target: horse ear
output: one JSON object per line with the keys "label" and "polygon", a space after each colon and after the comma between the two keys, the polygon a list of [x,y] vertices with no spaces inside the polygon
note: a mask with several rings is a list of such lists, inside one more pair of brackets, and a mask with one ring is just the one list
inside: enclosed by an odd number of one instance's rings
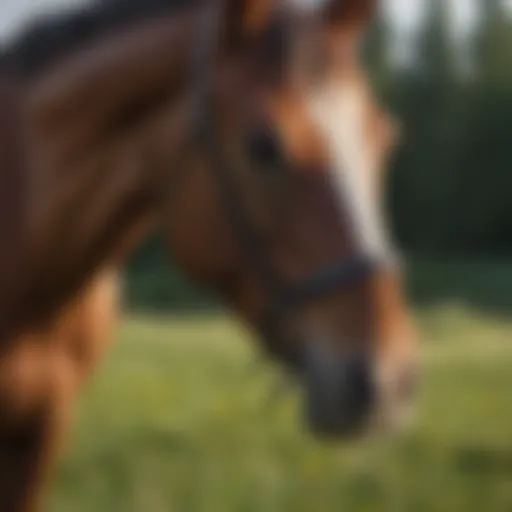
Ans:
{"label": "horse ear", "polygon": [[267,24],[272,8],[272,0],[224,0],[225,4],[225,20],[226,40],[230,48],[235,48],[241,45],[245,41],[263,29]]}
{"label": "horse ear", "polygon": [[328,21],[338,28],[364,28],[371,20],[377,8],[378,0],[331,0],[326,6],[325,10]]}

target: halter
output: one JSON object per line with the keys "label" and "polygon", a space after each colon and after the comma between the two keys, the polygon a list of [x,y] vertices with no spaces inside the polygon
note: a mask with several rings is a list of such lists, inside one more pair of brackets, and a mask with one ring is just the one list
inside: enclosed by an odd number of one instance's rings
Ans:
{"label": "halter", "polygon": [[264,245],[239,198],[233,178],[234,174],[232,164],[226,156],[215,126],[215,118],[212,99],[215,53],[219,31],[221,10],[213,1],[205,10],[200,29],[201,36],[197,56],[193,63],[198,102],[196,124],[199,140],[211,162],[221,199],[227,213],[234,233],[248,264],[261,283],[267,295],[269,303],[260,326],[264,338],[267,343],[280,338],[281,334],[280,326],[288,315],[316,299],[329,295],[359,282],[374,272],[377,265],[371,258],[361,255],[344,259],[331,266],[327,266],[296,282],[284,282],[277,273],[265,250]]}

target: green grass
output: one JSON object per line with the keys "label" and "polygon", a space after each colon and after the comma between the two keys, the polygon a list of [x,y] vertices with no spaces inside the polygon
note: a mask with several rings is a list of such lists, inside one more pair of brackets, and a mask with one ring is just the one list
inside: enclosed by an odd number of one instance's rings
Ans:
{"label": "green grass", "polygon": [[355,445],[322,445],[313,441],[303,429],[295,395],[276,396],[277,370],[263,365],[251,348],[251,341],[226,319],[128,319],[120,331],[119,340],[81,398],[76,428],[50,498],[51,512],[304,512],[357,511],[399,512],[404,511],[488,512],[512,510],[512,322],[496,320],[453,305],[435,309],[425,309],[417,316],[424,339],[424,384],[420,398],[417,424],[407,435],[396,439],[376,439]]}

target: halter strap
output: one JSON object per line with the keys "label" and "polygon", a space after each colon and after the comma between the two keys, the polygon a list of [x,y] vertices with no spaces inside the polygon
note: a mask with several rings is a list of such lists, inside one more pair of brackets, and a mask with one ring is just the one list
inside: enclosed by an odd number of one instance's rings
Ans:
{"label": "halter strap", "polygon": [[212,170],[216,178],[219,193],[233,230],[247,263],[259,280],[268,297],[269,305],[260,326],[267,343],[282,337],[281,324],[289,314],[320,297],[334,293],[363,279],[372,273],[376,267],[376,262],[365,256],[348,257],[331,266],[321,268],[311,276],[293,283],[283,282],[269,258],[262,241],[239,198],[233,178],[234,174],[232,164],[224,151],[215,126],[215,115],[213,107],[213,91],[212,80],[214,75],[216,50],[220,28],[220,22],[223,10],[215,1],[207,5],[201,17],[200,38],[196,59],[193,63],[193,69],[197,98],[197,108],[195,112],[196,132],[199,142],[206,151],[212,165]]}

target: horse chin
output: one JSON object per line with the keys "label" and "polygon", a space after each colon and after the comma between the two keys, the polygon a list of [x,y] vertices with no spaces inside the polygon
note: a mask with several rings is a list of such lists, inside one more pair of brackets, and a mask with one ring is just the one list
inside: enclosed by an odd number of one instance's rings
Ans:
{"label": "horse chin", "polygon": [[402,436],[409,432],[414,425],[416,418],[414,408],[412,406],[403,408],[398,411],[381,411],[377,412],[358,424],[347,425],[342,423],[335,424],[321,423],[312,420],[308,417],[306,421],[309,431],[313,437],[320,441],[333,442],[355,442],[364,441],[370,439],[379,439],[383,440]]}

